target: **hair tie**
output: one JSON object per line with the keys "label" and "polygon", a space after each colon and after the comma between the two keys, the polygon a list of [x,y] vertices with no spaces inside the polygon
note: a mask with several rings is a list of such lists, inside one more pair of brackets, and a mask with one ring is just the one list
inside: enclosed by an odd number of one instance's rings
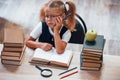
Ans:
{"label": "hair tie", "polygon": [[69,6],[68,4],[70,3],[66,2],[65,1],[64,7],[65,5],[65,13],[68,14]]}
{"label": "hair tie", "polygon": [[70,4],[67,2],[65,2],[65,4]]}

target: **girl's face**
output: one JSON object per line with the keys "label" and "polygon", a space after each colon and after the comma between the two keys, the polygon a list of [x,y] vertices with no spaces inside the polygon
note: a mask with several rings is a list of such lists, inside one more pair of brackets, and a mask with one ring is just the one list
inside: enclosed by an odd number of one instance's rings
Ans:
{"label": "girl's face", "polygon": [[55,21],[55,19],[59,16],[64,17],[62,16],[63,14],[59,8],[46,8],[45,13],[45,21],[50,28],[53,29],[56,24]]}

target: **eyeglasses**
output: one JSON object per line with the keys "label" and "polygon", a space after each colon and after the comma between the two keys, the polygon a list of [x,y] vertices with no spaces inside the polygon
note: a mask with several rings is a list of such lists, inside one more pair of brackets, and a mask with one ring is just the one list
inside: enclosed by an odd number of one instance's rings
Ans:
{"label": "eyeglasses", "polygon": [[45,19],[51,18],[49,19],[54,19],[59,16],[63,15],[61,14],[59,15],[45,15]]}

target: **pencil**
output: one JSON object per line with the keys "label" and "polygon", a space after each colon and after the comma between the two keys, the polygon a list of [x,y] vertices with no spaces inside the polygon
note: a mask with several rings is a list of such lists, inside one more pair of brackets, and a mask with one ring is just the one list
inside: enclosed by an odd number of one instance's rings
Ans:
{"label": "pencil", "polygon": [[76,73],[78,73],[78,71],[74,71],[76,72],[73,72],[64,76],[59,79],[61,79],[65,78]]}
{"label": "pencil", "polygon": [[64,74],[73,70],[77,69],[77,67],[75,67],[73,68],[68,70],[59,74],[60,75]]}

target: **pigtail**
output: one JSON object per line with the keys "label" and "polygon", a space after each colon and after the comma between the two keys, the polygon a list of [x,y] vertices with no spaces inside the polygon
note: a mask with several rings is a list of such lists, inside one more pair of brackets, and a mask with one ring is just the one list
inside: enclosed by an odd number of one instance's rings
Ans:
{"label": "pigtail", "polygon": [[42,7],[40,11],[40,21],[44,21],[45,14],[44,9],[44,7]]}
{"label": "pigtail", "polygon": [[[76,7],[74,3],[70,1],[66,2],[66,3],[68,6],[69,7],[68,10],[66,8],[65,11],[66,15],[71,14],[71,15],[66,21],[66,23],[69,29],[72,31],[74,30],[76,23],[75,15],[76,11]],[[72,23],[71,24],[71,22],[72,22]]]}
{"label": "pigtail", "polygon": [[40,13],[40,21],[43,21],[41,22],[45,21],[45,9],[48,3],[44,4],[45,5],[41,8]]}

